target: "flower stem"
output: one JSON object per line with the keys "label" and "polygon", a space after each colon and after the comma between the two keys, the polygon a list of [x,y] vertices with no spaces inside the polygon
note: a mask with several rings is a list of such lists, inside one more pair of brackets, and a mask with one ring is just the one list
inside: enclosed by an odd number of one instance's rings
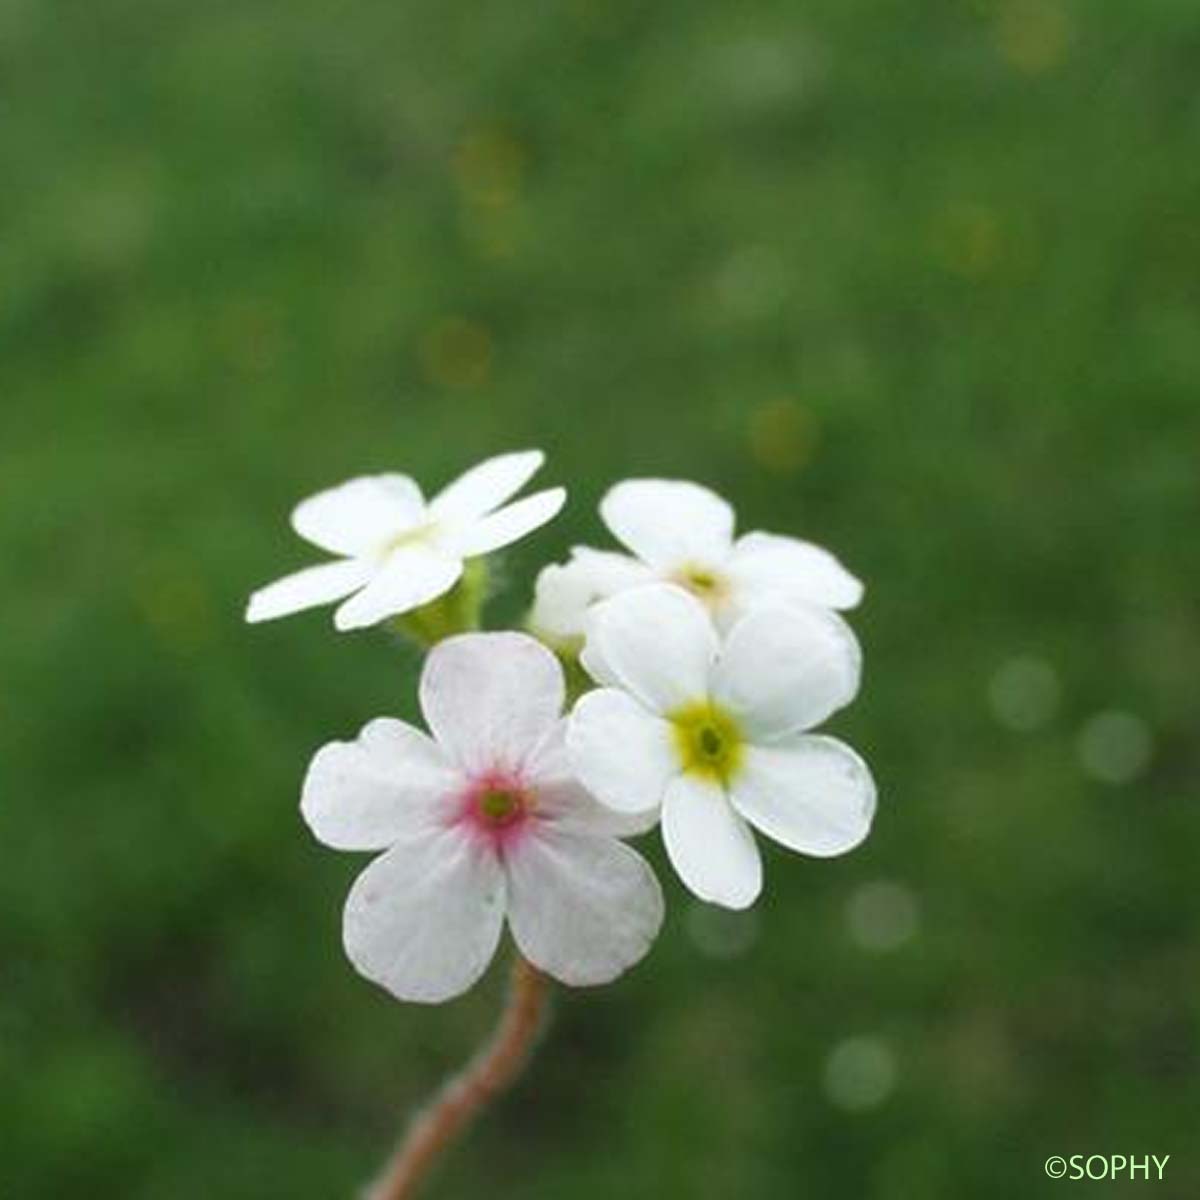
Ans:
{"label": "flower stem", "polygon": [[548,992],[547,979],[518,953],[514,961],[508,1002],[492,1036],[466,1067],[444,1085],[440,1093],[413,1121],[384,1171],[364,1195],[364,1200],[409,1200],[437,1158],[464,1130],[476,1113],[515,1080],[527,1062],[534,1040],[542,1024]]}

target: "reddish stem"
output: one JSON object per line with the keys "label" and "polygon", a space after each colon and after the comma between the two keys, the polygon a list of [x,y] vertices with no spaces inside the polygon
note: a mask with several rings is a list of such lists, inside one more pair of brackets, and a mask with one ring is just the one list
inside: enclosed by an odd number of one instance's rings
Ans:
{"label": "reddish stem", "polygon": [[436,1159],[465,1128],[480,1109],[517,1078],[528,1059],[533,1042],[541,1026],[548,991],[545,977],[518,953],[514,963],[508,1003],[490,1040],[459,1074],[450,1079],[430,1105],[417,1115],[385,1169],[364,1195],[364,1200],[409,1200]]}

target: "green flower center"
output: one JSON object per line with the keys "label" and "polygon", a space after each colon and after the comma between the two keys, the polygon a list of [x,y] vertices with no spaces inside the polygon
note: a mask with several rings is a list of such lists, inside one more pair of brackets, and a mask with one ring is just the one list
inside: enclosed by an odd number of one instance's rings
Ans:
{"label": "green flower center", "polygon": [[507,789],[487,789],[480,793],[476,803],[479,814],[486,823],[497,826],[508,824],[519,816],[523,809],[523,798],[518,792]]}
{"label": "green flower center", "polygon": [[677,752],[685,772],[727,784],[742,764],[745,743],[740,728],[732,716],[707,700],[689,704],[669,714]]}

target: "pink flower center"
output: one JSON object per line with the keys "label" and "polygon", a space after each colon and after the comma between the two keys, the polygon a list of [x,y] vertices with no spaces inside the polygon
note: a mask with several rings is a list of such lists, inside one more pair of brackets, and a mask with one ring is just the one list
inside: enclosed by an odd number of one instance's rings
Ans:
{"label": "pink flower center", "polygon": [[511,771],[492,770],[474,777],[461,797],[459,811],[459,820],[465,824],[478,836],[498,849],[512,841],[526,825],[533,804],[532,794],[518,775]]}

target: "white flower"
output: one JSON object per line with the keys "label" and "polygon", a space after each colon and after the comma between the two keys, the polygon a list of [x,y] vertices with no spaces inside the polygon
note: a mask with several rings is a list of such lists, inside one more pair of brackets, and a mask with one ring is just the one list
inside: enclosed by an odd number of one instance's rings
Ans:
{"label": "white flower", "polygon": [[828,610],[796,605],[761,606],[736,622],[722,643],[699,600],[679,587],[661,584],[629,590],[593,608],[581,662],[604,687],[584,695],[570,716],[567,741],[571,763],[585,786],[603,803],[623,813],[660,813],[666,851],[683,882],[700,898],[738,909],[753,903],[761,888],[761,860],[750,826],[792,849],[820,857],[840,854],[859,844],[868,833],[875,807],[875,787],[865,763],[841,741],[807,732],[853,699],[859,684],[862,655],[846,622]]}
{"label": "white flower", "polygon": [[761,532],[750,532],[734,538],[734,511],[724,499],[701,485],[685,481],[644,479],[621,482],[608,491],[599,508],[607,528],[632,554],[576,547],[568,563],[545,568],[539,577],[529,626],[551,641],[562,645],[582,636],[588,607],[595,601],[647,583],[672,581],[702,599],[719,626],[726,629],[736,618],[762,602],[799,601],[831,609],[851,609],[860,602],[864,587],[827,551],[808,541]]}
{"label": "white flower", "polygon": [[659,885],[647,862],[613,835],[645,827],[598,805],[573,776],[564,751],[563,672],[551,652],[523,633],[457,635],[438,644],[425,660],[419,700],[432,737],[396,719],[369,722],[354,742],[331,742],[315,755],[304,783],[301,810],[319,840],[340,850],[385,851],[364,870],[349,893],[344,912],[344,944],[356,969],[403,1000],[442,1001],[465,991],[483,973],[496,949],[505,919],[522,954],[534,965],[569,985],[596,985],[613,979],[644,956],[660,927],[663,909]]}
{"label": "white flower", "polygon": [[341,558],[286,576],[252,594],[245,618],[254,623],[343,599],[334,619],[339,631],[364,627],[428,603],[452,588],[463,572],[463,561],[512,543],[551,519],[563,506],[566,490],[555,487],[505,505],[541,466],[545,456],[538,450],[492,457],[463,474],[427,504],[417,483],[406,475],[392,474],[359,477],[305,499],[292,511],[291,524],[300,537]]}

